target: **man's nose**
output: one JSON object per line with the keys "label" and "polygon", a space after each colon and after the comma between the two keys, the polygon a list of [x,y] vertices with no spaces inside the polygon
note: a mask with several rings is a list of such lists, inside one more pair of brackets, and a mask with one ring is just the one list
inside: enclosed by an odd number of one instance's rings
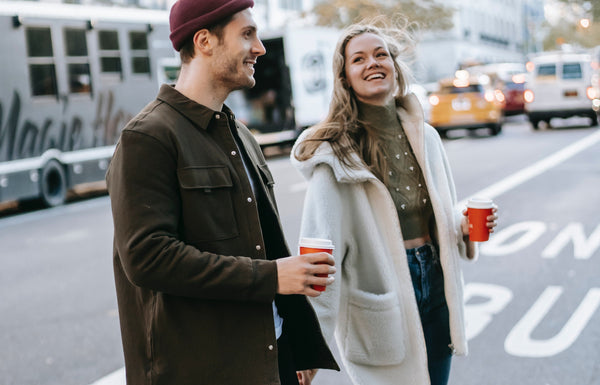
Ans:
{"label": "man's nose", "polygon": [[266,49],[260,39],[256,39],[256,43],[254,44],[253,49],[254,53],[258,56],[261,56],[265,54],[266,53]]}

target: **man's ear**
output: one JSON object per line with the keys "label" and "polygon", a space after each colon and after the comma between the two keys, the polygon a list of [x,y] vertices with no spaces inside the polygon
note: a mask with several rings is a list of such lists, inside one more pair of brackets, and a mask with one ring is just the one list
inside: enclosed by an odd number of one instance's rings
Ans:
{"label": "man's ear", "polygon": [[194,34],[193,39],[195,50],[200,53],[204,55],[211,55],[213,49],[211,36],[210,32],[206,29],[201,29]]}

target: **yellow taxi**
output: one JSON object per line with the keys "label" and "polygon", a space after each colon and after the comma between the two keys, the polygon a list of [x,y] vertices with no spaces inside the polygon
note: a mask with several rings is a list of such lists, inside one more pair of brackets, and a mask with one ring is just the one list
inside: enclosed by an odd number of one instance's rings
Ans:
{"label": "yellow taxi", "polygon": [[439,90],[429,95],[429,102],[431,106],[429,122],[443,136],[451,129],[467,129],[472,130],[484,127],[489,128],[491,135],[496,135],[501,132],[502,126],[505,98],[501,90],[492,88],[488,75],[481,75],[475,76],[464,70],[458,70],[453,78],[439,80]]}

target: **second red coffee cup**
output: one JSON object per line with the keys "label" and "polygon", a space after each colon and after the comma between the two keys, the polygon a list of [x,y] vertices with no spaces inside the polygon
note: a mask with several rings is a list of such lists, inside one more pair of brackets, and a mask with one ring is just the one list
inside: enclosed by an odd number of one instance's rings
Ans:
{"label": "second red coffee cup", "polygon": [[487,241],[489,238],[489,229],[487,226],[487,217],[492,215],[493,202],[491,199],[481,198],[470,198],[467,204],[467,212],[469,224],[469,240],[479,242]]}
{"label": "second red coffee cup", "polygon": [[[332,254],[334,247],[332,241],[328,239],[314,238],[301,238],[299,244],[299,254],[308,254],[322,252]],[[318,285],[312,285],[312,288],[318,291],[325,291],[326,286]],[[317,274],[317,276],[322,277],[327,277],[327,274]]]}

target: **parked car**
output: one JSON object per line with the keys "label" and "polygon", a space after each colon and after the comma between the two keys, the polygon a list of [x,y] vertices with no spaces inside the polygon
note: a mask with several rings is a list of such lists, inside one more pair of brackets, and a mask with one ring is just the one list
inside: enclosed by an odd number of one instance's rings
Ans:
{"label": "parked car", "polygon": [[502,131],[504,96],[500,89],[495,89],[491,86],[489,76],[485,75],[479,75],[475,76],[464,70],[458,70],[453,78],[439,80],[439,90],[430,95],[429,100],[431,105],[430,118],[430,124],[438,130],[441,135],[445,135],[447,131],[455,129],[467,129],[472,130],[484,127],[489,128],[491,135],[496,135]]}
{"label": "parked car", "polygon": [[492,86],[501,90],[504,95],[505,99],[503,110],[504,116],[523,114],[525,110],[524,92],[525,88],[524,85],[526,77],[526,67],[524,63],[516,62],[502,62],[476,66],[467,68],[468,71],[473,74],[484,74],[489,76]]}
{"label": "parked car", "polygon": [[533,58],[529,65],[531,71],[528,76],[524,95],[526,103],[525,107],[527,115],[534,129],[538,129],[540,122],[545,122],[548,126],[552,118],[567,118],[575,116],[588,117],[592,126],[598,125],[598,115],[593,106],[596,92],[592,84],[594,75],[592,59],[590,54],[557,52],[540,55]]}
{"label": "parked car", "polygon": [[505,116],[517,115],[525,113],[525,101],[524,97],[525,85],[525,74],[517,74],[511,76],[511,79],[503,82],[502,91],[505,97],[505,102],[503,111]]}
{"label": "parked car", "polygon": [[594,111],[598,114],[600,114],[600,45],[594,49],[594,55],[592,59],[592,64],[593,74],[591,80],[592,92],[592,107]]}

